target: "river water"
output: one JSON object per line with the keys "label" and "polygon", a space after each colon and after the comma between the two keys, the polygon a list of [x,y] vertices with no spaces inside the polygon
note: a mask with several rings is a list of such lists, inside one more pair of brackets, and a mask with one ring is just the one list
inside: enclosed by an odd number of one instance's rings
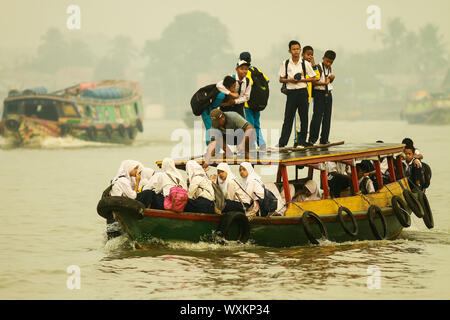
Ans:
{"label": "river water", "polygon": [[[261,247],[249,244],[232,244],[225,246],[207,243],[168,242],[146,250],[135,249],[125,235],[109,241],[105,241],[105,220],[96,214],[96,206],[102,192],[116,172],[121,161],[125,159],[135,159],[150,167],[155,167],[154,163],[178,150],[191,146],[202,137],[178,121],[146,120],[144,124],[145,130],[131,146],[124,146],[90,143],[68,139],[47,139],[39,145],[21,149],[11,148],[5,140],[0,140],[0,299],[296,299],[450,299],[450,215],[449,211],[450,177],[449,162],[450,126],[432,126],[412,125],[398,121],[333,121],[331,140],[357,143],[374,141],[399,142],[405,137],[411,137],[433,170],[433,177],[427,193],[434,214],[435,228],[430,230],[413,215],[411,227],[403,231],[399,239],[392,241],[367,241],[336,244],[326,241],[316,246],[281,248]],[[262,123],[266,128],[280,130],[280,122],[265,120],[263,115]],[[275,145],[276,139],[270,139],[272,132],[276,138],[277,131],[270,131],[268,145]],[[192,147],[192,153],[198,155],[200,148]],[[184,136],[183,142],[170,140]],[[268,181],[274,178],[266,175],[263,179]],[[75,274],[80,282],[72,281]]]}

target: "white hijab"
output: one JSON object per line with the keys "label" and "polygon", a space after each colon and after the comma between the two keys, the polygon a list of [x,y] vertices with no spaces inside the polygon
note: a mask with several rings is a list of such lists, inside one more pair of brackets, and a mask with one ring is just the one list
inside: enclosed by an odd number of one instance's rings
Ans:
{"label": "white hijab", "polygon": [[218,173],[217,174],[217,182],[219,186],[224,194],[225,195],[227,195],[228,187],[229,183],[235,179],[235,177],[227,163],[221,163],[217,166],[217,170],[219,170],[223,171],[227,173],[227,178],[224,180],[221,179]]}
{"label": "white hijab", "polygon": [[215,196],[213,187],[211,182],[203,168],[194,160],[191,160],[186,163],[186,172],[188,176],[190,184],[188,190],[188,197],[191,199],[197,199],[198,197],[202,197],[209,200],[213,201]]}
{"label": "white hijab", "polygon": [[243,162],[239,165],[246,169],[248,173],[248,175],[246,178],[242,178],[242,183],[243,187],[246,191],[254,200],[263,199],[264,197],[264,191],[263,184],[261,178],[257,175],[252,166],[249,162]]}
{"label": "white hijab", "polygon": [[112,181],[113,183],[118,180],[121,176],[123,176],[129,180],[131,183],[131,178],[130,173],[134,168],[138,167],[138,168],[137,172],[141,172],[143,170],[143,166],[140,162],[133,160],[123,160],[116,175],[113,179]]}
{"label": "white hijab", "polygon": [[151,168],[143,168],[143,171],[142,169],[141,173],[140,187],[143,187],[148,184],[153,175],[154,175],[155,171]]}
{"label": "white hijab", "polygon": [[162,164],[162,171],[167,175],[175,181],[173,182],[180,184],[184,189],[188,189],[187,188],[186,182],[185,182],[183,177],[178,169],[176,169],[175,164],[173,159],[169,158],[164,158]]}
{"label": "white hijab", "polygon": [[309,201],[320,200],[321,198],[320,191],[315,181],[313,180],[308,180],[305,184],[305,188],[308,189],[311,194],[310,196],[305,196],[307,195],[303,194],[299,196],[297,201],[301,202],[305,201]]}
{"label": "white hijab", "polygon": [[194,177],[196,176],[200,176],[205,178],[208,179],[208,178],[205,171],[204,170],[197,162],[193,160],[189,160],[186,164],[186,172],[188,176],[190,182],[192,182]]}

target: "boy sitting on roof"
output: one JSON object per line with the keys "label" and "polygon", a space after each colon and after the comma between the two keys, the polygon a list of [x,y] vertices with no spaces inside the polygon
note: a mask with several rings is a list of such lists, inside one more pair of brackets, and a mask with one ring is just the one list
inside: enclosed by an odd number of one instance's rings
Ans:
{"label": "boy sitting on roof", "polygon": [[212,122],[212,127],[210,131],[210,143],[207,148],[204,166],[202,167],[207,168],[209,164],[211,157],[215,155],[216,149],[222,148],[225,152],[225,156],[228,158],[233,158],[233,153],[227,144],[236,145],[239,153],[245,152],[245,158],[249,160],[249,147],[254,145],[256,136],[254,128],[241,116],[235,112],[224,112],[219,109],[213,109],[210,115]]}

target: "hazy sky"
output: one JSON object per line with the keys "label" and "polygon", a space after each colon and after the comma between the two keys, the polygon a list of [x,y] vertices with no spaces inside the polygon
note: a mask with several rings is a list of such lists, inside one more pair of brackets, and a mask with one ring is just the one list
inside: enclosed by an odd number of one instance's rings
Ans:
{"label": "hazy sky", "polygon": [[[50,27],[54,27],[83,36],[94,34],[106,34],[111,36],[122,34],[131,36],[137,46],[143,46],[145,40],[159,38],[163,29],[171,22],[176,15],[194,10],[201,10],[219,18],[230,30],[230,41],[235,52],[249,50],[255,55],[260,52],[264,56],[272,45],[283,39],[296,36],[302,44],[310,44],[319,48],[365,50],[375,45],[374,38],[380,30],[370,30],[365,26],[369,16],[366,12],[369,5],[377,5],[381,9],[381,32],[389,18],[400,17],[409,29],[415,30],[429,22],[437,25],[447,44],[450,37],[449,0],[327,0],[308,1],[298,0],[258,0],[223,1],[211,0],[167,0],[163,1],[145,0],[0,0],[0,48],[30,47],[34,48],[39,44],[41,35]],[[65,25],[69,15],[65,11],[70,4],[78,5],[81,10],[81,30],[68,30]]]}

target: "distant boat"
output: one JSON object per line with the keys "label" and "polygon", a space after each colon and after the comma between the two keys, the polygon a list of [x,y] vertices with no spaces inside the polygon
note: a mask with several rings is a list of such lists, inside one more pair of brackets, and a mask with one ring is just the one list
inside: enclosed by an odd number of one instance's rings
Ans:
{"label": "distant boat", "polygon": [[120,80],[106,80],[97,82],[84,82],[49,94],[44,87],[39,87],[20,91],[11,89],[8,96],[4,101],[4,109],[2,118],[0,122],[0,134],[5,137],[11,139],[18,145],[26,144],[36,137],[59,137],[72,136],[81,140],[127,144],[131,143],[139,132],[143,132],[143,110],[141,98],[141,89],[139,83]]}
{"label": "distant boat", "polygon": [[434,124],[439,125],[446,124],[450,124],[450,94],[439,93],[431,94],[425,91],[418,91],[408,101],[405,109],[401,113],[401,118],[413,124]]}

